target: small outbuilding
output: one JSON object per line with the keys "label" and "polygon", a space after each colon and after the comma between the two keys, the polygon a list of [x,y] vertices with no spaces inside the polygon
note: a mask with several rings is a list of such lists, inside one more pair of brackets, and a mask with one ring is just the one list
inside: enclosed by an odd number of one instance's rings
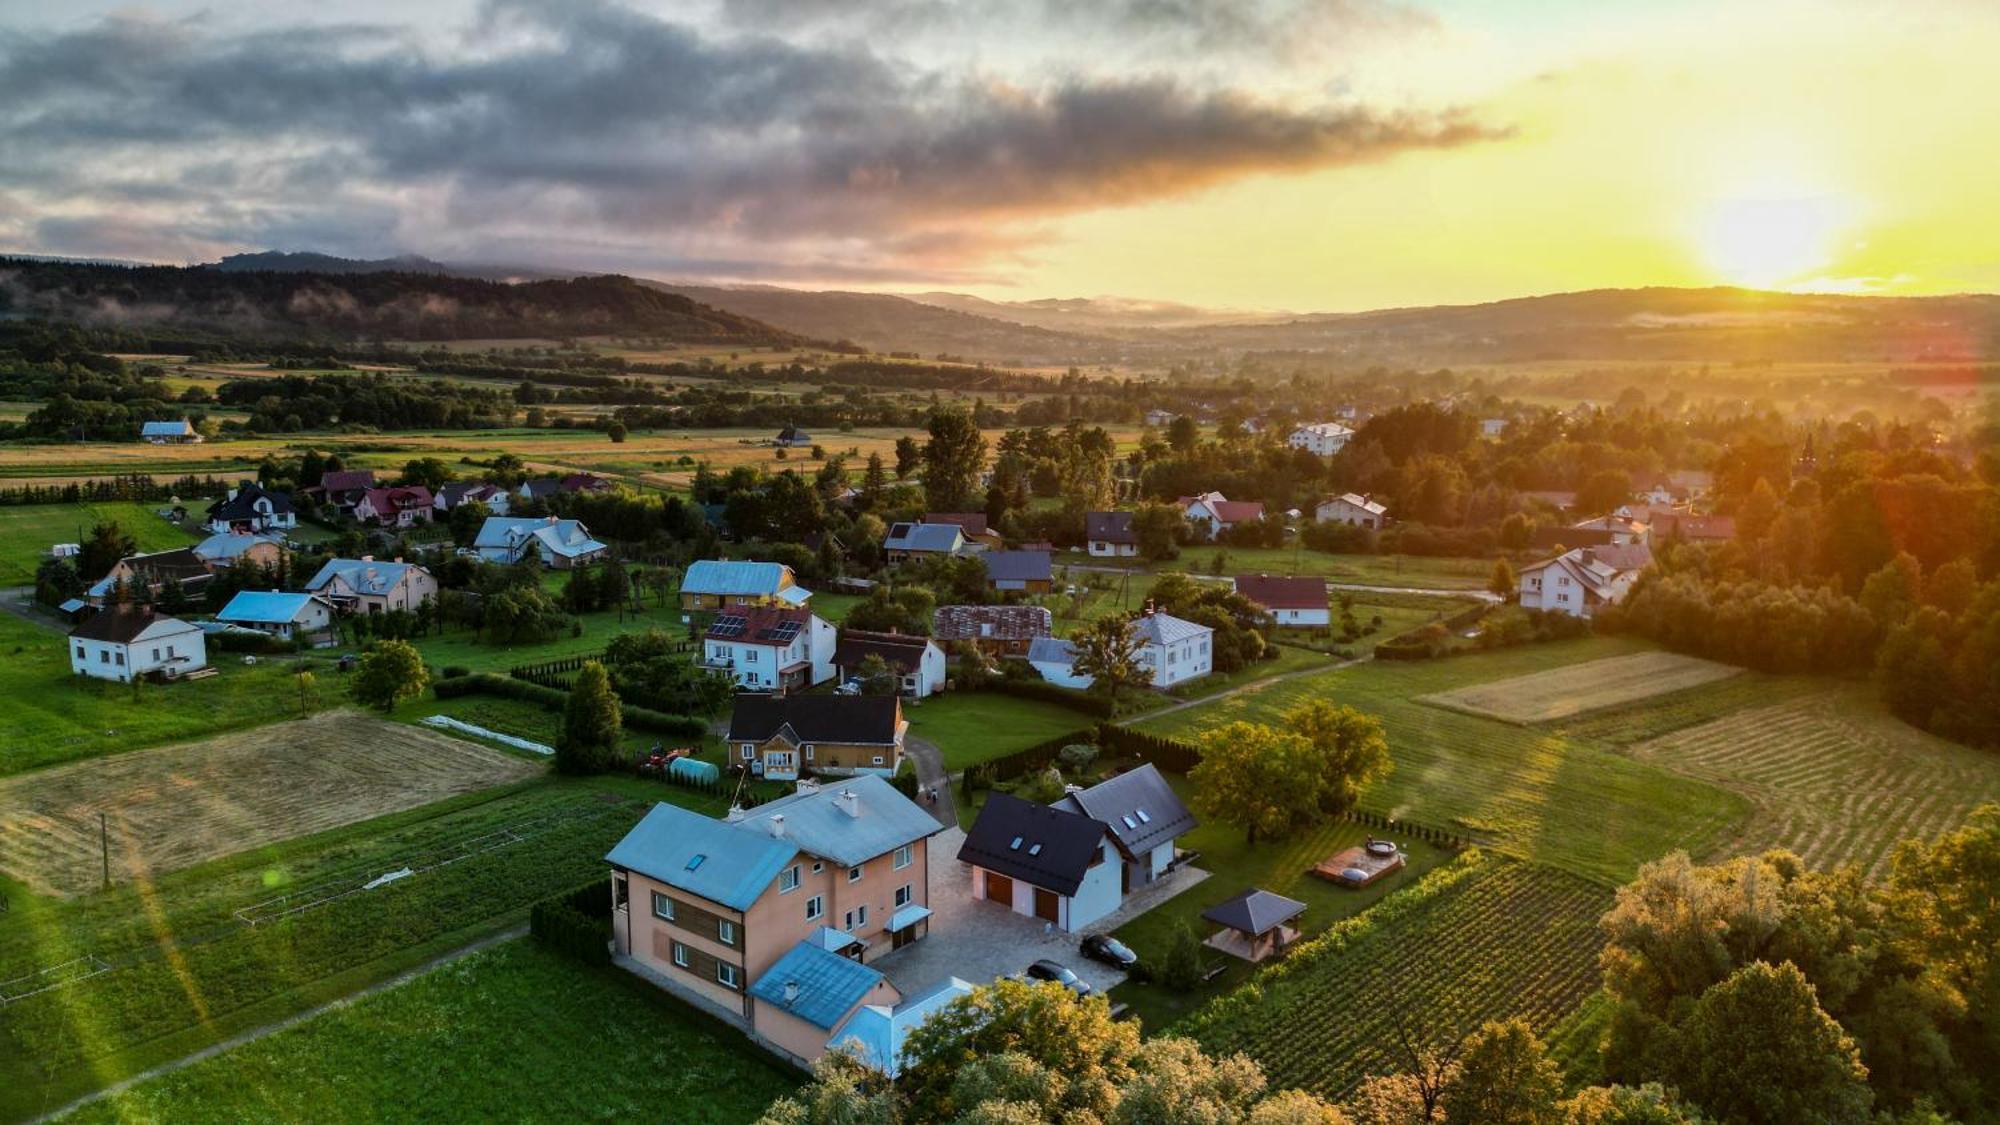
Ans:
{"label": "small outbuilding", "polygon": [[1202,911],[1201,918],[1216,924],[1218,928],[1204,943],[1208,947],[1254,963],[1281,952],[1299,937],[1299,931],[1289,924],[1308,908],[1305,903],[1258,888],[1253,888]]}

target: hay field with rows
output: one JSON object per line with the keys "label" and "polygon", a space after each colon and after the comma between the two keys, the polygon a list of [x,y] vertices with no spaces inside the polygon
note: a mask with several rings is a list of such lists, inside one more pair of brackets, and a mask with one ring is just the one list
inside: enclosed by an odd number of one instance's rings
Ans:
{"label": "hay field with rows", "polygon": [[1614,707],[1711,683],[1741,673],[1737,667],[1659,650],[1586,662],[1505,679],[1481,683],[1421,697],[1421,701],[1511,723],[1539,723]]}

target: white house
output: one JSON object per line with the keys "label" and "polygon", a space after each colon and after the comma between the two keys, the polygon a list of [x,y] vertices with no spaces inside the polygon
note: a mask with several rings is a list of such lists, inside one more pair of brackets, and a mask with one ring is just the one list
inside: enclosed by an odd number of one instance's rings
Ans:
{"label": "white house", "polygon": [[1177,502],[1186,519],[1204,529],[1205,538],[1214,539],[1225,531],[1244,523],[1253,523],[1263,518],[1265,508],[1261,502],[1228,501],[1220,492],[1207,492],[1199,495],[1179,498]]}
{"label": "white house", "polygon": [[1144,424],[1155,428],[1164,427],[1169,425],[1179,416],[1174,412],[1162,409],[1155,408],[1147,410],[1144,416]]}
{"label": "white house", "polygon": [[1194,817],[1153,763],[1147,763],[1084,789],[1073,788],[1052,807],[1094,818],[1111,828],[1114,846],[1127,868],[1122,881],[1125,892],[1154,882],[1172,869],[1178,837],[1198,826]]}
{"label": "white house", "polygon": [[839,675],[844,678],[857,675],[868,655],[880,656],[897,679],[899,695],[916,698],[927,697],[943,690],[947,674],[947,660],[941,647],[930,638],[918,635],[844,629],[840,632],[835,658]]}
{"label": "white house", "polygon": [[541,518],[491,516],[484,521],[474,542],[474,548],[485,561],[507,564],[519,561],[533,543],[544,567],[569,569],[597,560],[607,553],[609,547],[593,538],[581,521],[550,516]]}
{"label": "white house", "polygon": [[1486,418],[1481,420],[1481,435],[1485,438],[1498,438],[1503,434],[1509,424],[1506,418]]}
{"label": "white house", "polygon": [[1208,675],[1212,670],[1212,628],[1163,613],[1151,612],[1134,621],[1133,633],[1138,643],[1137,661],[1147,671],[1152,685],[1162,689]]}
{"label": "white house", "polygon": [[1039,804],[996,790],[989,795],[956,857],[972,867],[973,897],[1049,923],[1066,932],[1077,932],[1115,911],[1123,899],[1123,868],[1109,826],[1087,815]]}
{"label": "white house", "polygon": [[224,499],[213,504],[206,511],[205,529],[215,534],[291,529],[296,527],[296,511],[290,496],[286,493],[270,491],[254,483],[247,483],[228,490]]}
{"label": "white house", "polygon": [[218,622],[258,631],[283,639],[324,632],[332,623],[333,605],[315,594],[277,591],[239,591],[215,617]]}
{"label": "white house", "polygon": [[736,606],[719,612],[704,635],[701,663],[705,667],[728,674],[742,690],[779,693],[818,685],[834,678],[837,631],[832,624],[805,609],[772,607]]}
{"label": "white house", "polygon": [[1029,644],[1026,660],[1044,680],[1058,686],[1080,690],[1088,689],[1094,681],[1093,676],[1076,672],[1074,665],[1077,653],[1073,644],[1067,640],[1050,636],[1035,637]]}
{"label": "white house", "polygon": [[171,679],[207,667],[204,633],[198,627],[173,617],[157,614],[151,606],[113,606],[93,614],[68,634],[72,673],[121,682],[157,671]]}
{"label": "white house", "polygon": [[306,584],[306,591],[322,597],[338,609],[362,613],[380,613],[396,610],[414,611],[424,602],[437,596],[438,586],[434,577],[424,567],[399,561],[383,563],[365,555],[359,559],[331,558]]}
{"label": "white house", "polygon": [[1287,443],[1293,448],[1306,450],[1318,456],[1327,457],[1339,453],[1353,436],[1354,430],[1337,422],[1324,422],[1301,426],[1291,433]]}
{"label": "white house", "polygon": [[1386,525],[1386,507],[1364,495],[1347,493],[1322,502],[1315,510],[1315,519],[1321,523],[1336,523],[1379,530]]}
{"label": "white house", "polygon": [[197,444],[203,441],[202,436],[186,418],[172,421],[148,421],[143,423],[141,437],[145,442],[153,444]]}
{"label": "white house", "polygon": [[1260,575],[1252,576],[1245,575],[1234,578],[1234,590],[1265,610],[1277,625],[1292,627],[1325,627],[1331,624],[1330,602],[1326,582],[1321,578]]}
{"label": "white house", "polygon": [[1620,602],[1628,592],[1644,564],[1631,565],[1626,556],[1633,552],[1628,548],[1580,548],[1523,568],[1519,573],[1519,602],[1524,608],[1557,612],[1584,618],[1593,617],[1600,606]]}
{"label": "white house", "polygon": [[1128,511],[1086,512],[1086,540],[1088,553],[1094,557],[1132,557],[1138,554],[1137,536],[1132,524],[1135,513]]}

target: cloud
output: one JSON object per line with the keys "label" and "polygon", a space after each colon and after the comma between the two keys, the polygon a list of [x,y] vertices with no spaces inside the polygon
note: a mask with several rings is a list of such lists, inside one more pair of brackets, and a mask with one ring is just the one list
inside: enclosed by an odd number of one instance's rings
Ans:
{"label": "cloud", "polygon": [[[0,192],[46,206],[33,250],[182,255],[205,248],[273,245],[372,254],[409,250],[493,259],[496,249],[535,260],[646,269],[644,262],[738,264],[755,276],[782,275],[806,263],[849,276],[968,276],[1017,260],[1059,215],[1173,197],[1248,175],[1342,166],[1491,139],[1501,133],[1463,110],[1382,109],[1347,99],[1286,100],[1150,73],[1007,75],[961,66],[912,67],[859,46],[703,31],[612,4],[495,0],[456,36],[421,38],[405,28],[357,25],[215,33],[197,23],[122,15],[78,31],[0,37]],[[1186,26],[1224,18],[1178,0],[1120,0],[1101,18]],[[767,19],[785,15],[791,0],[758,0]],[[1322,0],[1302,7],[1331,12],[1362,0]]]}

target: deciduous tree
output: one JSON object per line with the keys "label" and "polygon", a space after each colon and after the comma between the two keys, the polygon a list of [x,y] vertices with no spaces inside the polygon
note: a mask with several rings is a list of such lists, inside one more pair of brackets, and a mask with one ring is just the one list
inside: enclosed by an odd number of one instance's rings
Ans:
{"label": "deciduous tree", "polygon": [[386,713],[392,712],[401,700],[418,696],[428,686],[429,676],[419,652],[405,640],[384,640],[375,643],[361,658],[351,686],[351,693],[357,701]]}
{"label": "deciduous tree", "polygon": [[579,671],[565,706],[562,731],[556,746],[555,763],[560,772],[576,774],[595,772],[607,768],[614,762],[622,735],[622,710],[603,664],[587,660]]}

